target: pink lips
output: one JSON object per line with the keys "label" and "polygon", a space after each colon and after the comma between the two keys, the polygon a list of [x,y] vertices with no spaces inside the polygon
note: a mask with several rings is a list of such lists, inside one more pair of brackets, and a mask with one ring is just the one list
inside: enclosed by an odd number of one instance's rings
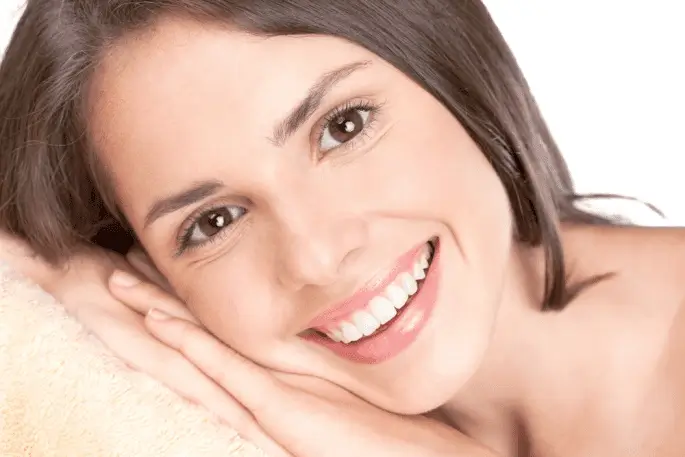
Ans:
{"label": "pink lips", "polygon": [[381,295],[388,285],[396,278],[398,274],[404,271],[411,272],[415,261],[427,243],[422,243],[401,256],[392,269],[382,276],[375,278],[369,282],[351,297],[342,302],[321,314],[310,323],[308,327],[312,328],[325,332],[327,328],[339,325],[354,312],[366,308],[370,300],[377,295]]}
{"label": "pink lips", "polygon": [[[440,275],[440,243],[436,242],[433,257],[425,278],[418,291],[398,313],[397,317],[370,336],[348,344],[334,341],[327,337],[317,334],[306,334],[303,339],[321,345],[341,357],[357,363],[372,364],[380,363],[396,356],[413,343],[427,323],[436,304]],[[396,276],[399,272],[407,270],[425,244],[422,244],[403,255],[398,261],[394,269],[380,280],[373,281],[349,299],[313,320],[310,328],[324,328],[334,325],[340,319],[359,309],[366,307],[370,299],[381,292]]]}

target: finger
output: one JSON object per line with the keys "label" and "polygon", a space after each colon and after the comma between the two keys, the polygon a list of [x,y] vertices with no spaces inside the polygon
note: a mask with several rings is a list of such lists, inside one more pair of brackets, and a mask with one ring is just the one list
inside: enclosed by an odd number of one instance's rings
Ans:
{"label": "finger", "polygon": [[261,449],[269,457],[292,457],[294,456],[273,439],[262,429],[254,418],[252,418],[249,424],[245,425],[240,429],[229,423],[227,424],[236,430],[241,436]]}
{"label": "finger", "polygon": [[[249,410],[263,430],[276,441],[294,455],[353,455],[362,454],[369,444],[383,438],[376,432],[366,433],[360,424],[374,422],[374,418],[365,418],[371,408],[361,409],[351,402],[340,405],[316,395],[291,386],[279,381],[274,374],[243,357],[195,325],[160,313],[154,310],[146,317],[147,328],[162,341],[178,350],[205,373],[233,395],[235,399]],[[336,449],[332,452],[331,446],[340,441],[342,435],[353,445],[347,450],[347,440],[344,449]],[[326,392],[329,388],[318,385],[315,390]]]}
{"label": "finger", "polygon": [[78,313],[77,319],[101,340],[120,360],[133,369],[144,373],[159,381],[185,399],[202,406],[217,416],[218,419],[233,428],[241,435],[262,449],[271,457],[286,457],[290,455],[264,432],[250,413],[228,393],[177,351],[151,337],[144,327],[141,317],[133,311],[129,313],[119,311],[116,316],[97,308],[92,308]]}
{"label": "finger", "polygon": [[368,405],[368,403],[350,392],[326,380],[312,376],[289,373],[273,372],[272,375],[281,382],[295,389],[299,389],[323,399],[330,401],[342,406],[349,406],[356,407]]}
{"label": "finger", "polygon": [[187,321],[181,320],[155,309],[148,314],[145,322],[149,330],[162,341],[183,354],[203,372],[231,394],[254,415],[258,422],[273,422],[274,418],[283,419],[283,403],[291,401],[289,395],[294,389],[280,382],[265,369],[240,355],[202,329]]}
{"label": "finger", "polygon": [[168,292],[156,285],[151,283],[142,281],[137,277],[122,271],[115,271],[110,278],[109,285],[112,295],[130,308],[145,316],[153,308],[158,309],[172,316],[200,325],[199,321],[194,317],[183,303]]}
{"label": "finger", "polygon": [[171,289],[166,279],[159,271],[146,253],[140,247],[133,247],[126,255],[126,259],[132,267],[144,277],[164,290],[170,293]]}

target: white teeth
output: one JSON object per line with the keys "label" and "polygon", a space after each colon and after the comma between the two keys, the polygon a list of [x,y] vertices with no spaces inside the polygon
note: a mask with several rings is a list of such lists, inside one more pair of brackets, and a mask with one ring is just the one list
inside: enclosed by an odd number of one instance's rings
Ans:
{"label": "white teeth", "polygon": [[394,284],[392,284],[387,287],[385,292],[387,296],[390,300],[395,308],[400,309],[405,305],[408,299],[408,294],[400,287]]}
{"label": "white teeth", "polygon": [[417,292],[418,287],[416,281],[410,273],[405,272],[401,273],[397,279],[397,282],[403,289],[408,295],[412,295]]}
{"label": "white teeth", "polygon": [[357,328],[364,336],[370,336],[373,332],[379,328],[381,324],[379,322],[373,315],[368,312],[364,311],[358,311],[353,314],[352,319],[353,323]]}
{"label": "white teeth", "polygon": [[357,328],[356,326],[348,322],[344,322],[341,324],[341,328],[343,339],[342,337],[342,342],[347,343],[359,340],[363,335]]}
{"label": "white teeth", "polygon": [[426,278],[426,270],[429,266],[433,253],[432,246],[426,245],[414,263],[410,271],[399,274],[393,282],[387,287],[382,295],[372,298],[369,302],[366,309],[355,312],[348,321],[344,321],[338,326],[326,329],[326,335],[333,341],[347,344],[373,334],[383,325],[391,321],[406,304],[410,296],[418,292],[418,282]]}
{"label": "white teeth", "polygon": [[412,274],[414,279],[418,281],[419,280],[421,280],[425,278],[425,273],[424,268],[421,267],[417,262],[414,266]]}
{"label": "white teeth", "polygon": [[372,299],[369,303],[369,309],[372,314],[380,323],[382,325],[388,322],[394,318],[397,313],[391,301],[384,297],[377,296]]}
{"label": "white teeth", "polygon": [[329,329],[326,333],[328,337],[332,340],[336,342],[340,342],[343,341],[343,335],[341,330],[337,329]]}

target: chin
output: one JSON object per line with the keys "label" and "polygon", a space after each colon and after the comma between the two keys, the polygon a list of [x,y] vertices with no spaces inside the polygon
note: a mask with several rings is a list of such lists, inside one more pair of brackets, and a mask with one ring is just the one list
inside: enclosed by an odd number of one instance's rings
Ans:
{"label": "chin", "polygon": [[384,409],[397,414],[410,415],[421,415],[442,407],[456,399],[481,366],[489,343],[489,338],[482,337],[479,342],[471,341],[471,346],[466,346],[467,350],[454,350],[454,344],[434,347],[434,350],[417,360],[405,369],[403,373],[391,380],[386,380],[385,388],[379,388],[373,393],[368,391],[366,400]]}
{"label": "chin", "polygon": [[[456,313],[454,308],[442,307],[442,303],[437,307],[435,318],[424,330],[421,338],[403,354],[385,364],[377,366],[373,373],[366,373],[355,380],[353,391],[367,401],[389,412],[406,415],[422,415],[442,407],[458,399],[464,392],[465,388],[483,367],[492,339],[496,306],[488,307],[484,302],[476,302],[477,315]],[[466,319],[467,315],[474,320]]]}

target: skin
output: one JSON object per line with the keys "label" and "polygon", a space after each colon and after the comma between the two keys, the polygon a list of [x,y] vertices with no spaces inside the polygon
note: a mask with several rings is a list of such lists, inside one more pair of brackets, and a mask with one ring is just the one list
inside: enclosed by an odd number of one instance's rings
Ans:
{"label": "skin", "polygon": [[[513,223],[502,183],[463,128],[439,102],[397,70],[359,46],[330,37],[258,37],[179,20],[162,22],[152,31],[118,43],[104,59],[91,85],[89,104],[91,134],[99,154],[111,174],[118,201],[154,264],[201,324],[237,352],[271,370],[324,379],[390,412],[422,415],[438,408],[441,419],[505,455],[545,455],[650,455],[658,442],[670,450],[684,423],[667,414],[685,406],[677,381],[683,380],[682,279],[685,269],[685,243],[682,231],[609,228],[563,227],[563,234],[573,281],[613,270],[619,274],[585,291],[562,313],[544,314],[539,311],[543,277],[540,251],[519,246],[513,241]],[[397,357],[379,365],[360,365],[342,359],[299,338],[316,315],[349,296],[375,275],[385,272],[402,253],[436,235],[441,239],[443,277],[433,318],[415,343]],[[364,65],[337,83],[308,121],[281,145],[273,139],[274,128],[296,106],[323,74],[360,61]],[[359,101],[376,107],[364,131],[345,145],[324,152],[318,135],[332,109]],[[192,217],[205,210],[246,208],[248,212],[208,243],[180,254],[177,239]],[[155,202],[205,180],[224,182],[212,195],[146,225],[147,214]]]}

